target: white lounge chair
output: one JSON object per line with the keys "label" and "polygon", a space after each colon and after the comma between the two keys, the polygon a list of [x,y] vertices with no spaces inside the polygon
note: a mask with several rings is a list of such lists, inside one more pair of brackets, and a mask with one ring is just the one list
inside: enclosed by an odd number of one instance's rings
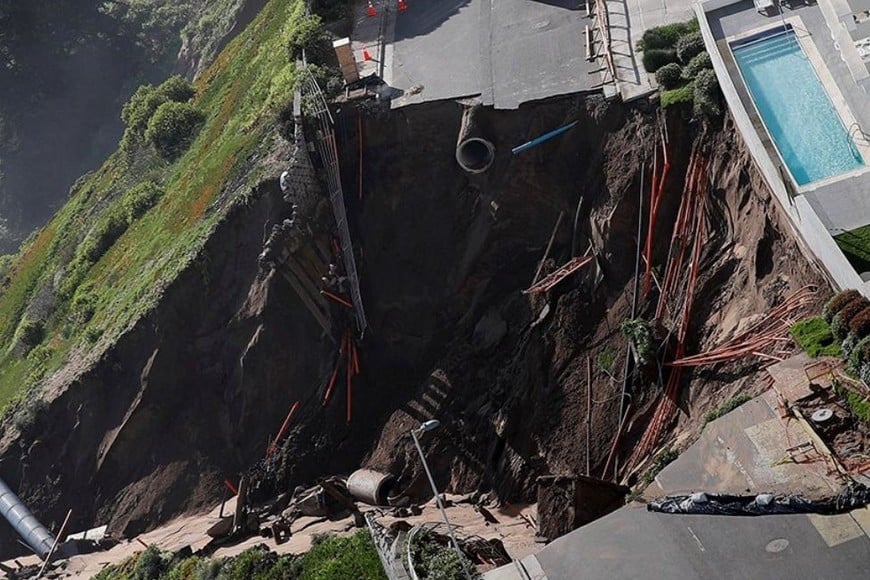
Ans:
{"label": "white lounge chair", "polygon": [[760,13],[766,12],[774,8],[775,4],[774,0],[753,0],[756,10]]}

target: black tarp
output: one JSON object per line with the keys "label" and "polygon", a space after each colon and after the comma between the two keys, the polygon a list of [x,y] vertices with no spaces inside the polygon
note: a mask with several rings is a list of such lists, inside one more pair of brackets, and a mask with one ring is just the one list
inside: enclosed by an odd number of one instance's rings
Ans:
{"label": "black tarp", "polygon": [[747,496],[718,494],[698,493],[689,495],[671,496],[652,501],[647,504],[648,511],[676,514],[739,515],[749,516],[760,515],[814,513],[828,515],[844,513],[870,504],[870,489],[859,483],[852,483],[835,495],[816,500],[812,500],[799,495],[778,495],[765,493]]}

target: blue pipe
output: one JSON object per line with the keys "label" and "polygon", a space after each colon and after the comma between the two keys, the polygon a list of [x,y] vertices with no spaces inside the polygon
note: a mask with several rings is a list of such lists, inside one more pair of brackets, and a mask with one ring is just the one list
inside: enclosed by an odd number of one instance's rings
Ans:
{"label": "blue pipe", "polygon": [[516,155],[519,153],[532,148],[554,137],[566,132],[578,124],[578,120],[549,132],[512,149],[512,154]]}

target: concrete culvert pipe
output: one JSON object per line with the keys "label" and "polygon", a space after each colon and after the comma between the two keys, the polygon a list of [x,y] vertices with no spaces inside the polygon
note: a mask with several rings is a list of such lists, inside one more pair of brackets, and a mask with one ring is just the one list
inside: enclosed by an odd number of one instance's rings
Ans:
{"label": "concrete culvert pipe", "polygon": [[351,496],[358,500],[374,506],[384,506],[388,505],[387,500],[395,481],[394,476],[366,469],[361,469],[352,473],[347,480],[347,489]]}
{"label": "concrete culvert pipe", "polygon": [[459,165],[466,171],[470,173],[483,173],[492,165],[495,155],[495,146],[481,134],[478,119],[481,107],[477,105],[466,109],[463,115],[456,148],[456,159]]}

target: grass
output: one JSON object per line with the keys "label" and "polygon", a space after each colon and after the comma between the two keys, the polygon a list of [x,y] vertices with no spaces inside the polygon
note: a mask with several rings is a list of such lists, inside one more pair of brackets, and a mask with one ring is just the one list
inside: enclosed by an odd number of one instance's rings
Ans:
{"label": "grass", "polygon": [[725,415],[753,398],[744,392],[733,397],[716,409],[707,413],[704,418],[701,428],[702,430],[709,423]]}
{"label": "grass", "polygon": [[672,448],[667,448],[658,454],[654,460],[652,465],[638,481],[637,485],[630,495],[626,497],[626,502],[629,503],[635,500],[643,493],[644,489],[651,484],[662,470],[679,457],[679,452]]}
{"label": "grass", "polygon": [[852,266],[860,273],[866,272],[870,271],[870,224],[851,231],[844,232],[834,237],[836,243]]}
{"label": "grass", "polygon": [[194,556],[180,559],[153,546],[115,565],[109,566],[95,576],[95,580],[197,580],[207,578],[222,580],[387,580],[368,530],[361,530],[350,536],[315,536],[310,552],[299,556],[292,555],[276,556],[263,547],[253,547],[232,558],[207,559]]}
{"label": "grass", "polygon": [[841,345],[835,339],[828,323],[821,317],[812,317],[799,322],[793,325],[790,330],[793,337],[802,349],[811,357],[828,356],[842,356]]}
{"label": "grass", "polygon": [[860,394],[846,388],[835,382],[834,387],[837,393],[843,397],[847,406],[853,415],[860,421],[866,424],[870,425],[870,399],[864,397]]}
{"label": "grass", "polygon": [[663,108],[667,108],[673,106],[683,103],[694,103],[694,84],[690,82],[683,86],[668,90],[664,90],[660,92],[660,103]]}
{"label": "grass", "polygon": [[616,355],[616,351],[610,347],[606,347],[598,354],[597,361],[597,366],[608,372],[610,372],[615,361]]}
{"label": "grass", "polygon": [[[78,181],[72,197],[49,224],[24,245],[8,269],[9,284],[0,291],[0,340],[5,347],[0,352],[0,409],[4,409],[30,387],[31,363],[14,352],[16,330],[38,293],[63,284],[76,249],[100,217],[122,210],[126,192],[149,180],[166,192],[154,206],[133,221],[94,263],[84,264],[44,318],[44,343],[53,344],[53,353],[46,376],[66,362],[72,348],[82,352],[105,347],[155,305],[164,289],[195,259],[213,229],[235,203],[243,203],[254,179],[246,160],[269,147],[277,113],[291,99],[297,72],[286,51],[286,39],[304,13],[303,0],[271,0],[247,29],[238,35],[198,79],[194,104],[207,115],[203,128],[189,149],[175,163],[167,163],[144,147],[134,152],[115,151],[97,170]],[[71,324],[69,313],[76,288],[86,284],[93,296],[93,316],[84,324]]]}

